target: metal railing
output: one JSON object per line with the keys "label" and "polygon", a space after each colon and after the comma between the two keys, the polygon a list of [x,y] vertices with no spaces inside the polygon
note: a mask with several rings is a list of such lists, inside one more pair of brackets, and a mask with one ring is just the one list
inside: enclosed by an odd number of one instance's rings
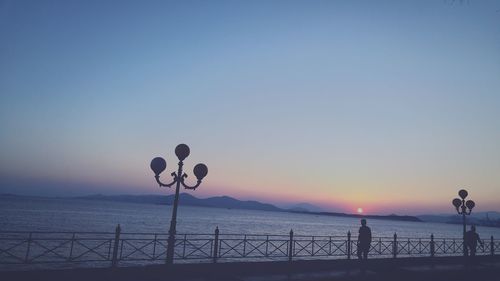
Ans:
{"label": "metal railing", "polygon": [[[0,232],[0,269],[8,269],[21,265],[40,268],[56,267],[95,266],[119,266],[140,265],[165,263],[168,235],[152,233],[122,233],[119,225],[114,232],[10,232],[6,231]],[[349,233],[345,236],[313,236],[295,235],[292,231],[287,235],[221,234],[217,228],[213,234],[176,234],[174,258],[176,263],[197,262],[265,261],[307,259],[351,259],[357,257],[357,242]],[[463,243],[461,238],[435,238],[432,234],[427,238],[418,238],[398,237],[395,233],[393,237],[373,237],[369,254],[371,258],[458,256],[463,255]],[[484,247],[477,247],[476,255],[500,255],[500,240],[491,238],[483,241]]]}

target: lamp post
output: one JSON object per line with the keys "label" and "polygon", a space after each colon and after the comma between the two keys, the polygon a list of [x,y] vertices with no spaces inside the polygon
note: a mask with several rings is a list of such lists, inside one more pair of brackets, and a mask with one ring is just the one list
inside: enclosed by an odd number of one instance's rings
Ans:
{"label": "lamp post", "polygon": [[167,245],[166,258],[166,264],[173,264],[176,228],[177,206],[178,206],[180,186],[182,185],[185,189],[195,190],[200,185],[202,180],[208,174],[208,169],[206,165],[200,163],[194,166],[193,172],[198,180],[195,186],[189,186],[185,184],[184,179],[188,177],[182,170],[183,164],[183,160],[189,156],[190,150],[186,144],[179,144],[175,149],[175,153],[179,160],[178,165],[178,171],[171,173],[173,180],[171,183],[165,184],[160,181],[160,174],[166,169],[167,165],[166,161],[162,157],[157,157],[152,160],[150,166],[155,174],[155,178],[160,187],[169,187],[169,188],[175,184],[176,186],[173,208]]}
{"label": "lamp post", "polygon": [[452,203],[453,205],[456,209],[458,214],[462,215],[463,221],[463,249],[464,255],[465,257],[467,253],[465,244],[466,228],[466,215],[470,215],[472,210],[475,206],[475,202],[471,200],[467,200],[466,202],[465,198],[468,196],[468,192],[464,189],[461,189],[458,193],[458,194],[460,198],[457,198],[453,199]]}

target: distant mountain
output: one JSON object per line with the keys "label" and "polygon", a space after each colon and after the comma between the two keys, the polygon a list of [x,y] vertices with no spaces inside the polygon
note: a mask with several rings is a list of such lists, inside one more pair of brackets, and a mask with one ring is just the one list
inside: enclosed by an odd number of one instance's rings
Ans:
{"label": "distant mountain", "polygon": [[431,222],[446,223],[450,221],[450,217],[449,215],[443,216],[445,215],[418,215],[417,217],[421,219],[422,221],[427,222]]}
{"label": "distant mountain", "polygon": [[306,212],[296,211],[292,211],[290,212],[297,213],[304,213],[309,214],[324,215],[329,216],[344,217],[359,218],[374,219],[387,220],[404,221],[421,222],[422,220],[416,217],[412,216],[403,216],[391,214],[392,215],[369,215],[351,214],[332,212]]}
{"label": "distant mountain", "polygon": [[96,194],[92,195],[76,197],[73,198],[77,199],[92,200],[111,201],[122,202],[132,203],[155,204],[170,204],[174,201],[167,197],[171,196],[153,195],[109,195]]}
{"label": "distant mountain", "polygon": [[[436,222],[448,222],[458,220],[462,220],[461,216],[455,213],[456,214],[440,214],[424,215],[420,215],[416,216],[418,217],[425,221]],[[488,212],[473,212],[469,215],[467,215],[467,219],[474,220],[472,221],[479,220],[496,220],[500,219],[500,212],[490,211]]]}
{"label": "distant mountain", "polygon": [[286,209],[291,211],[308,212],[322,212],[323,210],[323,209],[317,206],[307,203],[297,203],[299,204],[295,204],[288,207]]}
{"label": "distant mountain", "polygon": [[[206,207],[211,207],[235,209],[263,210],[266,211],[285,211],[271,204],[262,203],[257,201],[243,201],[227,196],[212,197],[204,199],[197,198],[187,193],[180,193],[179,198],[183,205]],[[78,199],[93,200],[116,201],[120,202],[137,203],[159,204],[172,205],[174,200],[174,195],[170,195],[166,196],[162,195],[116,195],[112,196],[98,195],[91,195],[89,196],[77,197]]]}
{"label": "distant mountain", "polygon": [[493,211],[489,211],[487,212],[473,212],[472,211],[471,216],[476,218],[479,219],[491,219],[496,220],[500,219],[500,212]]}
{"label": "distant mountain", "polygon": [[[487,226],[500,227],[500,212],[490,211],[492,212],[475,212],[477,213],[472,212],[471,215],[467,215],[466,219],[468,224],[474,224],[480,226]],[[431,222],[445,223],[456,224],[463,224],[462,216],[457,214],[449,215],[451,214],[443,214],[441,215],[420,215],[416,217],[420,218],[422,221]]]}
{"label": "distant mountain", "polygon": [[[221,196],[202,199],[198,198],[186,193],[181,193],[180,196],[181,205],[207,207],[235,209],[241,209],[286,212],[310,214],[319,215],[345,217],[378,219],[404,221],[419,221],[426,220],[411,216],[385,215],[366,215],[339,213],[319,211],[311,211],[320,209],[313,205],[306,203],[295,204],[296,209],[289,209],[279,208],[271,204],[262,203],[257,201],[246,201],[240,200],[227,196]],[[174,195],[103,195],[97,194],[88,196],[70,197],[75,199],[88,200],[113,201],[120,202],[149,204],[172,205],[174,200]],[[9,194],[2,194],[1,197],[32,197]],[[64,197],[56,197],[59,199],[64,199]]]}

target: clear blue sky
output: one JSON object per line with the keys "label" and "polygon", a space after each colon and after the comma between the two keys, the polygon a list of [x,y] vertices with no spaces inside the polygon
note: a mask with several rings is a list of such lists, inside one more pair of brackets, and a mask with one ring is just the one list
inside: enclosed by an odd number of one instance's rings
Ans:
{"label": "clear blue sky", "polygon": [[270,202],[310,202],[333,210],[352,211],[361,206],[368,212],[392,212],[403,213],[452,211],[450,202],[459,188],[466,187],[480,210],[500,210],[500,1],[87,1],[0,1],[0,192],[39,195],[74,195],[96,193],[170,194],[155,185],[148,161],[156,156],[166,157],[170,171],[176,164],[173,150],[178,143],[190,144],[191,152],[185,166],[189,173],[195,163],[204,162],[209,166],[209,174],[202,186],[192,194],[203,197],[221,194]]}

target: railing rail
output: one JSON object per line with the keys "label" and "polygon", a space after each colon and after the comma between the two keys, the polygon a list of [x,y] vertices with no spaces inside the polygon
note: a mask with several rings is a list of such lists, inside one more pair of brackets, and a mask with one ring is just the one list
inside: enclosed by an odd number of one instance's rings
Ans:
{"label": "railing rail", "polygon": [[[161,263],[165,262],[168,239],[167,233],[132,233],[122,232],[118,225],[115,232],[44,232],[38,231],[28,232],[0,231],[0,269],[8,269],[13,266],[19,265],[43,267],[48,264],[59,264],[65,266],[116,266],[139,265],[154,263]],[[296,235],[291,230],[289,234],[225,234],[216,229],[214,233],[200,234],[177,234],[175,241],[174,262],[179,263],[194,261],[201,262],[259,261],[309,259],[349,259],[357,257],[357,239],[349,233],[345,236],[316,236]],[[400,237],[396,234],[392,237],[373,237],[368,257],[376,258],[423,257],[446,256],[458,256],[463,254],[463,242],[461,238],[437,238],[432,235],[420,238]],[[483,240],[483,247],[477,247],[476,255],[500,255],[500,240],[491,238]]]}

